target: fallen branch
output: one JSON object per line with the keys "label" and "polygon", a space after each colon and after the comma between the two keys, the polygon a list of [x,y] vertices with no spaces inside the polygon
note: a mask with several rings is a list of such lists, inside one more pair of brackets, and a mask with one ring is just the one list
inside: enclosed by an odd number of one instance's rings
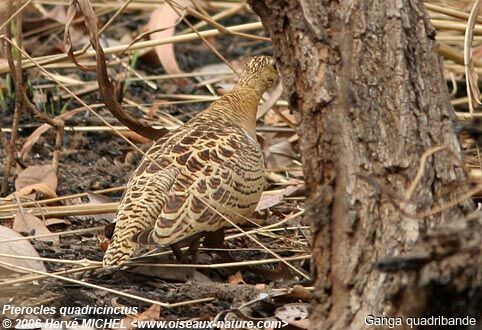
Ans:
{"label": "fallen branch", "polygon": [[[100,93],[107,108],[120,122],[128,127],[133,131],[151,140],[157,140],[168,132],[166,128],[156,129],[151,127],[143,123],[133,116],[128,113],[123,111],[121,105],[116,99],[116,95],[114,86],[111,82],[107,73],[106,57],[102,47],[99,42],[99,33],[95,16],[92,6],[89,1],[81,0],[76,0],[71,3],[69,12],[74,11],[76,6],[85,18],[85,25],[89,33],[90,41],[97,55],[96,60],[97,65],[96,70]],[[64,44],[69,45],[68,36],[69,24],[66,24],[65,31]],[[78,67],[84,71],[90,69],[83,66]],[[68,57],[75,58],[72,51]],[[78,65],[78,61],[74,60],[74,63]]]}

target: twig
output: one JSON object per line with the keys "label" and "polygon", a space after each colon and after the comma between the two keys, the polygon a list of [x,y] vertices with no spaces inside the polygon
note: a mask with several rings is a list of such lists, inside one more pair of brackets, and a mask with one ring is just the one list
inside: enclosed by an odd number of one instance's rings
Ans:
{"label": "twig", "polygon": [[[23,107],[23,99],[22,95],[23,85],[23,80],[21,56],[18,53],[17,64],[16,66],[14,62],[12,45],[8,42],[5,46],[8,65],[15,83],[15,109],[13,118],[11,138],[4,168],[4,176],[0,192],[0,195],[5,195],[8,191],[8,183],[13,160],[15,159],[16,146],[16,142],[18,135],[18,128]],[[22,39],[21,16],[16,17],[17,43],[18,48],[22,48]],[[13,4],[14,0],[9,0],[7,6],[7,15],[8,17],[13,15]],[[6,24],[6,35],[11,41],[12,35],[11,24]]]}
{"label": "twig", "polygon": [[[133,116],[128,113],[123,111],[121,106],[116,98],[114,87],[109,78],[107,71],[105,54],[102,47],[99,42],[99,33],[97,26],[93,9],[89,1],[85,0],[77,0],[72,2],[68,12],[72,12],[75,5],[77,5],[79,10],[85,18],[84,24],[89,32],[90,41],[97,54],[97,64],[96,68],[99,90],[109,111],[122,123],[135,132],[151,140],[156,140],[168,132],[166,128],[160,129],[155,129],[143,123]],[[69,57],[77,64],[73,51]],[[69,43],[68,38],[64,38],[64,43]]]}
{"label": "twig", "polygon": [[26,93],[23,93],[24,102],[27,106],[33,116],[34,116],[55,128],[56,134],[52,164],[57,174],[59,166],[61,149],[63,143],[64,129],[64,121],[60,119],[53,119],[44,113],[38,110],[36,106],[30,101]]}
{"label": "twig", "polygon": [[10,145],[8,140],[5,134],[2,129],[1,127],[0,129],[0,142],[2,145],[5,151],[6,154],[8,152],[6,151],[10,148],[9,144]]}

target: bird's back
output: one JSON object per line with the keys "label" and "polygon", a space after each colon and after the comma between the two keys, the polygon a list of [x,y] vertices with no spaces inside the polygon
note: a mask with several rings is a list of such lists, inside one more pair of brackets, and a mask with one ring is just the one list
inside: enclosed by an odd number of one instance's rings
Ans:
{"label": "bird's back", "polygon": [[219,118],[212,118],[208,123],[204,118],[199,118],[172,132],[155,143],[146,154],[157,162],[145,158],[134,173],[128,184],[117,213],[116,229],[111,243],[104,257],[105,264],[115,264],[128,258],[137,246],[134,240],[145,243],[172,244],[203,231],[214,231],[230,224],[223,217],[238,223],[253,212],[259,200],[264,185],[263,160],[260,147],[251,135],[242,128]]}
{"label": "bird's back", "polygon": [[112,240],[104,256],[104,265],[120,265],[132,255],[138,243],[174,244],[197,233],[217,230],[230,224],[225,218],[235,222],[240,222],[254,211],[262,192],[264,181],[262,153],[255,137],[256,113],[261,95],[272,86],[277,76],[272,59],[265,56],[258,56],[249,61],[234,89],[216,101],[185,125],[171,132],[154,143],[129,181],[116,216],[116,226]]}

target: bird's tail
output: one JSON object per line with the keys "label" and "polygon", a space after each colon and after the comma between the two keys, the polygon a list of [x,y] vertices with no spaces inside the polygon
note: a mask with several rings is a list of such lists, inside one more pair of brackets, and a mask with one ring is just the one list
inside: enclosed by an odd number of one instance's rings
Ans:
{"label": "bird's tail", "polygon": [[138,244],[135,238],[138,234],[148,229],[153,228],[158,216],[161,212],[169,195],[169,192],[174,182],[179,171],[173,168],[160,170],[154,173],[147,173],[151,175],[140,176],[129,182],[127,190],[121,201],[116,218],[116,224],[113,237],[103,259],[103,266],[113,266],[122,264],[134,254]]}
{"label": "bird's tail", "polygon": [[132,256],[136,249],[138,244],[130,238],[136,233],[134,231],[118,230],[117,227],[114,235],[105,253],[103,260],[103,266],[110,266],[121,265]]}

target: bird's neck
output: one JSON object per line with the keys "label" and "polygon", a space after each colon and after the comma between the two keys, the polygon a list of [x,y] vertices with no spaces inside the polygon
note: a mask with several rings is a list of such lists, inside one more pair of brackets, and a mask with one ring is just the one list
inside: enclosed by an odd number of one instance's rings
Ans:
{"label": "bird's neck", "polygon": [[262,95],[262,92],[252,88],[253,87],[242,85],[236,85],[232,90],[224,95],[218,100],[212,103],[209,111],[220,112],[223,117],[231,121],[245,129],[254,137],[256,137],[256,118],[259,102]]}

